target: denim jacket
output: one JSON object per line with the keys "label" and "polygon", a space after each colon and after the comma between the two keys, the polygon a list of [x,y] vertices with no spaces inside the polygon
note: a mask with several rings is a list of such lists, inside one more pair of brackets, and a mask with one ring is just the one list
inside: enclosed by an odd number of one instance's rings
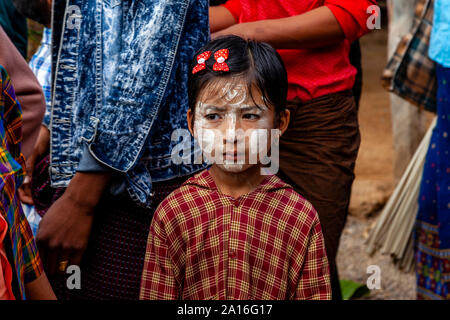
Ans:
{"label": "denim jacket", "polygon": [[190,62],[196,50],[209,39],[208,0],[57,0],[53,2],[52,75],[52,104],[44,119],[51,132],[50,165],[50,174],[52,187],[66,187],[76,171],[82,159],[93,158],[104,168],[120,173],[129,194],[137,202],[146,205],[150,205],[152,182],[161,181],[187,175],[202,169],[204,165],[184,164],[178,165],[171,161],[171,150],[178,142],[171,139],[174,130],[187,127],[186,112],[188,108],[187,83]]}

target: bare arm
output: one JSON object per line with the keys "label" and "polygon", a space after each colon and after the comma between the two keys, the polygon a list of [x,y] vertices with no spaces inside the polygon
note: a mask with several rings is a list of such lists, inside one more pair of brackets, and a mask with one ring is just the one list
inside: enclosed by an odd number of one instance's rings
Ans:
{"label": "bare arm", "polygon": [[213,38],[229,34],[233,34],[241,36],[245,38],[266,42],[278,49],[295,49],[318,48],[336,44],[345,39],[345,35],[331,10],[327,6],[323,6],[300,15],[280,19],[266,20],[232,25],[232,26],[222,31],[213,34]]}
{"label": "bare arm", "polygon": [[52,289],[45,273],[43,273],[39,278],[29,283],[25,284],[26,297],[30,300],[56,300],[56,297]]}
{"label": "bare arm", "polygon": [[209,11],[210,23],[210,27],[211,33],[213,33],[227,28],[237,23],[235,19],[229,10],[222,6],[217,6],[213,7],[210,7]]}

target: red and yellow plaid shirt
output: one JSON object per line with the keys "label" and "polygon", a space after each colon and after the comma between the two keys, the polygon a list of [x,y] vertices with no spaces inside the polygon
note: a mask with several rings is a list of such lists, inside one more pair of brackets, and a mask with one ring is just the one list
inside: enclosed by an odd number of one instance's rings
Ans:
{"label": "red and yellow plaid shirt", "polygon": [[331,299],[331,292],[328,263],[318,216],[312,205],[276,176],[267,176],[257,189],[237,199],[222,194],[217,188],[211,175],[205,170],[187,181],[161,203],[156,212],[151,225],[148,241],[141,286],[140,299],[218,299],[222,300],[237,299],[273,300],[278,299]]}
{"label": "red and yellow plaid shirt", "polygon": [[25,299],[25,284],[38,279],[43,272],[43,266],[35,242],[31,229],[21,208],[20,202],[17,191],[18,187],[22,184],[25,173],[25,161],[21,152],[22,130],[22,111],[19,103],[16,98],[14,90],[10,79],[5,69],[0,65],[0,114],[1,118],[0,123],[0,213],[8,224],[8,244],[7,251],[11,252],[12,258],[11,264],[15,272],[16,283],[12,285],[18,289],[18,298]]}

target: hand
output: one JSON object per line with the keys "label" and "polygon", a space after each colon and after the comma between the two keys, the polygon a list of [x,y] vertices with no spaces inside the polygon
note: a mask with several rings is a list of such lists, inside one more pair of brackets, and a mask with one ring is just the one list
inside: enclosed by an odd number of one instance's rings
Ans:
{"label": "hand", "polygon": [[50,133],[47,127],[42,125],[39,133],[38,138],[35,144],[34,149],[30,157],[26,161],[26,176],[23,183],[18,190],[19,196],[21,201],[26,204],[33,205],[32,195],[31,190],[31,181],[33,172],[37,159],[41,159],[49,150],[50,137]]}
{"label": "hand", "polygon": [[36,239],[40,254],[46,271],[49,275],[53,275],[58,270],[60,262],[64,261],[68,261],[67,265],[75,264],[79,265],[82,255],[86,249],[93,221],[93,207],[83,206],[74,201],[65,194],[53,204],[44,216],[40,223]]}
{"label": "hand", "polygon": [[44,263],[45,270],[49,275],[53,275],[57,271],[65,271],[60,269],[61,262],[67,261],[66,266],[71,265],[79,265],[83,254],[87,247],[92,226],[94,209],[100,200],[101,196],[109,181],[109,173],[77,173],[73,178],[63,196],[53,204],[44,216],[40,223],[36,239],[40,254]]}

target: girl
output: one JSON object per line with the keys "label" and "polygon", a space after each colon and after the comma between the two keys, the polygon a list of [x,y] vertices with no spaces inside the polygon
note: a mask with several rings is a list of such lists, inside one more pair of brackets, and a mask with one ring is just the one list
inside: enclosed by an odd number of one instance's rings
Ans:
{"label": "girl", "polygon": [[212,166],[191,178],[162,202],[155,214],[149,234],[141,287],[141,299],[331,299],[328,263],[318,216],[311,204],[275,175],[261,170],[266,149],[274,162],[277,144],[267,142],[280,136],[286,129],[289,122],[289,112],[286,108],[287,81],[286,72],[280,57],[270,45],[246,41],[234,35],[211,42],[201,49],[191,67],[192,73],[189,82],[190,108],[188,112],[189,128]]}

